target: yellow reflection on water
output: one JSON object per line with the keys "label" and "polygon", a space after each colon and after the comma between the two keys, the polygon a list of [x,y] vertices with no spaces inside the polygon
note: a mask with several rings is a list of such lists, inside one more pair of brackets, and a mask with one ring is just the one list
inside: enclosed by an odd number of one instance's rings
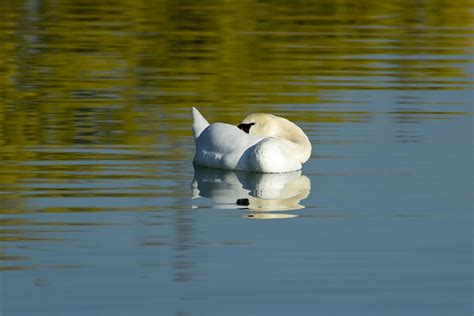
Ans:
{"label": "yellow reflection on water", "polygon": [[[36,4],[22,1],[2,2],[0,9],[3,15],[0,26],[0,68],[3,74],[0,86],[3,96],[0,106],[0,144],[31,145],[50,143],[68,144],[82,142],[125,144],[152,144],[157,141],[175,144],[176,139],[189,135],[187,109],[192,105],[219,107],[219,111],[212,111],[211,120],[237,121],[246,113],[281,104],[314,104],[322,101],[322,91],[361,89],[465,89],[472,81],[459,65],[469,62],[472,49],[472,2],[467,0],[451,1],[402,1],[383,3],[379,1],[307,1],[266,3],[255,1],[196,4],[164,1],[150,3],[122,0],[119,5],[111,7],[108,1],[63,1],[59,4],[46,3]],[[363,119],[372,113],[315,112],[311,109],[288,113],[293,120],[313,122],[322,121],[340,122]]]}

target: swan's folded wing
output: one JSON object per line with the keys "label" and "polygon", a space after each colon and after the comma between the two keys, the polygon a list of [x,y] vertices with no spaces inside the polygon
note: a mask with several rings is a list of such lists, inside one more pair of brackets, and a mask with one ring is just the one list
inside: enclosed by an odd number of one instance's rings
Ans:
{"label": "swan's folded wing", "polygon": [[250,171],[268,173],[279,173],[300,170],[302,167],[301,163],[294,157],[295,144],[285,139],[273,137],[268,137],[264,138],[248,134],[237,128],[236,126],[222,123],[214,123],[205,128],[196,140],[196,153],[194,159],[195,164],[214,168],[236,170]]}
{"label": "swan's folded wing", "polygon": [[[248,148],[256,144],[261,138],[247,134],[242,131],[233,125],[221,123],[214,123],[205,128],[196,140],[196,153],[194,159],[194,164],[216,168],[236,170],[238,165]],[[249,170],[245,168],[239,170]]]}

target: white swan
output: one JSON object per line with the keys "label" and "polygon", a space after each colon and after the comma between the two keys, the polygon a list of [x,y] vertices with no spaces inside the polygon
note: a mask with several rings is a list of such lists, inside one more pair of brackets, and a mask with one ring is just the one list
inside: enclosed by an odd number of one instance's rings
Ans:
{"label": "white swan", "polygon": [[303,131],[295,124],[284,118],[269,114],[260,113],[247,116],[238,126],[222,123],[209,124],[197,109],[193,107],[193,131],[196,148],[196,152],[193,160],[194,164],[214,168],[269,173],[279,173],[300,170],[311,154],[311,144]]}

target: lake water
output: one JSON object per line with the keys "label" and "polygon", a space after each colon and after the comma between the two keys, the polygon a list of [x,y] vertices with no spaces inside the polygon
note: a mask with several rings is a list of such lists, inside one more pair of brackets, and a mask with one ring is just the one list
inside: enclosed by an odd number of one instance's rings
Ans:
{"label": "lake water", "polygon": [[[30,315],[408,315],[473,315],[473,244],[472,223],[473,197],[473,101],[474,3],[470,1],[242,1],[46,1],[0,1],[0,314],[7,316]],[[314,152],[302,171],[285,175],[261,175],[192,168],[191,106],[196,106],[210,120],[237,124],[250,112],[268,112],[289,118],[307,131]]]}

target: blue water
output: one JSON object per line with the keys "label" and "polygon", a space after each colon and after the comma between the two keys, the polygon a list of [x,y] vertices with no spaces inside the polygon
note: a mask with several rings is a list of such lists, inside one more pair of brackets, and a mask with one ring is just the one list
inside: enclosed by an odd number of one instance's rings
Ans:
{"label": "blue water", "polygon": [[[473,315],[472,209],[473,175],[472,2],[427,2],[414,9],[409,1],[381,4],[374,2],[348,4],[338,2],[273,4],[262,2],[199,5],[178,3],[137,4],[125,1],[113,9],[110,4],[66,1],[59,6],[37,0],[1,5],[7,18],[0,36],[8,44],[2,54],[7,81],[0,85],[5,92],[0,107],[0,249],[0,314],[7,316],[32,315],[336,315]],[[196,105],[209,120],[237,124],[250,112],[269,112],[289,118],[304,129],[313,145],[313,154],[300,173],[278,176],[195,169],[191,163],[194,151],[191,129],[191,107]]]}

